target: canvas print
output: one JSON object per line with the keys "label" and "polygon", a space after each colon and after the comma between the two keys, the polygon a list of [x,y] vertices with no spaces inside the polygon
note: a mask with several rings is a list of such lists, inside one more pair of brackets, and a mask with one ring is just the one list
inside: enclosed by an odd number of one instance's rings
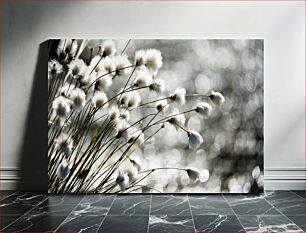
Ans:
{"label": "canvas print", "polygon": [[60,39],[49,41],[48,82],[48,192],[53,193],[259,193],[263,191],[263,105],[264,41],[259,39],[200,39],[192,40],[170,39]]}

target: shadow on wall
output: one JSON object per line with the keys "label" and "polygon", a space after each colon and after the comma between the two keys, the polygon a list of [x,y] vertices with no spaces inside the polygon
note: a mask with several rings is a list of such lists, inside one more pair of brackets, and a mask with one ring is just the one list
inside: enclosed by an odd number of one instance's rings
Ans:
{"label": "shadow on wall", "polygon": [[20,169],[19,176],[21,178],[16,188],[19,190],[32,191],[47,191],[48,184],[47,167],[47,134],[48,130],[47,121],[47,100],[48,96],[47,79],[48,46],[48,40],[39,45],[39,50],[33,82],[32,89],[26,122],[25,130],[20,158],[21,160],[19,165]]}

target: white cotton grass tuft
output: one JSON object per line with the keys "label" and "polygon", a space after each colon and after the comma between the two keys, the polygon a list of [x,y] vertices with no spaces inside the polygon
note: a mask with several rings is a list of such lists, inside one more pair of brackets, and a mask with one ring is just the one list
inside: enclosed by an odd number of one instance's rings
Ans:
{"label": "white cotton grass tuft", "polygon": [[138,107],[141,101],[141,98],[138,92],[132,91],[134,92],[130,92],[129,96],[128,94],[127,107],[131,109],[134,108]]}
{"label": "white cotton grass tuft", "polygon": [[114,72],[116,71],[116,67],[115,60],[111,57],[106,57],[102,59],[100,63],[101,63],[101,65],[106,73],[112,73],[116,74]]}
{"label": "white cotton grass tuft", "polygon": [[178,130],[180,127],[181,125],[181,127],[185,125],[186,118],[185,118],[184,114],[179,114],[178,110],[174,110],[172,114],[169,116],[171,116],[167,121],[172,125]]}
{"label": "white cotton grass tuft", "polygon": [[115,182],[116,180],[116,182],[119,186],[122,192],[123,191],[127,188],[129,182],[129,178],[126,174],[121,171],[120,170],[117,176]]}
{"label": "white cotton grass tuft", "polygon": [[89,78],[89,72],[88,67],[84,67],[86,68],[78,74],[77,77],[77,83],[81,84],[78,86],[84,86],[88,85],[89,81],[90,81]]}
{"label": "white cotton grass tuft", "polygon": [[138,92],[134,91],[130,91],[132,92],[123,93],[119,101],[120,101],[120,103],[124,108],[129,109],[137,108],[139,105],[141,101],[141,98]]}
{"label": "white cotton grass tuft", "polygon": [[114,62],[116,72],[116,76],[123,76],[129,74],[131,71],[131,64],[126,55],[120,55],[112,58]]}
{"label": "white cotton grass tuft", "polygon": [[102,49],[102,55],[103,57],[112,56],[116,53],[116,47],[114,41],[110,40],[106,40],[102,43],[101,47]]}
{"label": "white cotton grass tuft", "polygon": [[114,105],[110,107],[108,113],[108,115],[111,121],[117,121],[118,117],[119,119],[120,113],[120,112],[117,106],[115,105]]}
{"label": "white cotton grass tuft", "polygon": [[223,95],[219,92],[211,91],[209,95],[210,100],[216,105],[219,106],[225,102],[225,99]]}
{"label": "white cotton grass tuft", "polygon": [[63,67],[62,66],[57,60],[53,59],[49,61],[48,64],[48,71],[51,76],[61,73],[63,71]]}
{"label": "white cotton grass tuft", "polygon": [[178,88],[174,91],[175,92],[171,94],[169,98],[174,102],[175,102],[181,105],[184,105],[186,101],[185,97],[186,95],[186,89],[184,88]]}
{"label": "white cotton grass tuft", "polygon": [[127,123],[129,121],[130,117],[130,112],[126,110],[122,110],[120,113],[120,116],[119,116],[121,119],[126,121]]}
{"label": "white cotton grass tuft", "polygon": [[71,156],[73,148],[73,140],[65,133],[61,133],[55,140],[55,145],[56,149],[60,151],[67,157]]}
{"label": "white cotton grass tuft", "polygon": [[55,98],[52,104],[53,109],[56,113],[57,117],[67,117],[71,110],[71,101],[68,99],[62,96],[59,96]]}
{"label": "white cotton grass tuft", "polygon": [[195,111],[205,117],[208,117],[210,114],[212,110],[212,106],[210,104],[203,102],[202,103],[198,103],[196,107]]}
{"label": "white cotton grass tuft", "polygon": [[147,50],[146,51],[146,61],[145,65],[148,70],[153,73],[156,74],[156,73],[161,67],[163,63],[161,53],[159,50],[155,49],[149,49]]}
{"label": "white cotton grass tuft", "polygon": [[104,92],[100,91],[96,91],[94,94],[93,98],[92,99],[93,106],[96,108],[107,107],[107,103],[108,99],[106,94]]}
{"label": "white cotton grass tuft", "polygon": [[198,169],[194,168],[190,168],[186,169],[187,174],[192,183],[194,183],[198,181],[200,177],[200,171]]}
{"label": "white cotton grass tuft", "polygon": [[157,80],[152,80],[154,81],[150,84],[149,89],[150,90],[155,92],[159,94],[164,92],[165,88],[165,84],[164,80],[160,79],[155,79]]}
{"label": "white cotton grass tuft", "polygon": [[163,99],[165,100],[161,100],[157,102],[156,102],[155,106],[158,112],[164,112],[168,109],[169,105],[167,100]]}
{"label": "white cotton grass tuft", "polygon": [[137,74],[134,82],[134,86],[137,87],[146,87],[152,84],[152,76],[148,71],[141,69],[143,70],[139,70]]}
{"label": "white cotton grass tuft", "polygon": [[82,73],[78,76],[77,83],[79,83],[79,87],[84,88],[88,87],[91,83],[90,80],[90,76],[87,68],[87,71],[84,73]]}
{"label": "white cotton grass tuft", "polygon": [[57,173],[56,171],[57,176],[61,179],[63,179],[68,176],[69,173],[72,167],[72,165],[66,161],[62,161],[64,162],[60,163],[57,169]]}
{"label": "white cotton grass tuft", "polygon": [[69,97],[72,102],[74,108],[78,110],[82,108],[82,106],[83,108],[86,102],[86,96],[85,92],[81,89],[80,88],[76,88],[74,89],[73,89],[70,93]]}
{"label": "white cotton grass tuft", "polygon": [[163,63],[161,53],[159,50],[155,49],[148,49],[146,50],[140,50],[135,52],[135,65],[139,67],[141,66],[145,66],[150,73],[155,75],[157,72],[161,67]]}
{"label": "white cotton grass tuft", "polygon": [[139,50],[135,52],[135,65],[139,67],[142,66],[144,66],[146,61],[145,58],[145,50]]}
{"label": "white cotton grass tuft", "polygon": [[112,84],[112,77],[108,74],[103,73],[105,72],[100,72],[93,76],[92,75],[91,82],[92,83],[94,83],[95,89],[96,90],[105,91],[105,93]]}
{"label": "white cotton grass tuft", "polygon": [[85,62],[81,59],[77,58],[77,59],[71,61],[68,65],[68,67],[70,71],[73,76],[74,77],[78,78],[79,75],[84,75],[87,71],[88,68]]}
{"label": "white cotton grass tuft", "polygon": [[189,147],[192,149],[196,149],[203,143],[203,139],[202,137],[197,131],[193,130],[189,130],[188,134],[189,142]]}

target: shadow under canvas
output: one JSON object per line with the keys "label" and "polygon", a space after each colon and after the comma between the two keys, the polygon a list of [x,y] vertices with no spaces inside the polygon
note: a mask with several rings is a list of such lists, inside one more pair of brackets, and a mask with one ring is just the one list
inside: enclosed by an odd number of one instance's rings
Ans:
{"label": "shadow under canvas", "polygon": [[39,46],[39,51],[35,71],[32,87],[32,90],[28,110],[25,129],[22,146],[20,153],[22,153],[19,166],[20,168],[19,174],[20,179],[17,185],[17,190],[45,191],[47,192],[48,179],[47,172],[47,165],[48,161],[47,154],[47,137],[48,127],[46,123],[47,121],[47,112],[46,105],[47,107],[48,89],[47,69],[48,59],[48,51],[49,41],[44,41]]}

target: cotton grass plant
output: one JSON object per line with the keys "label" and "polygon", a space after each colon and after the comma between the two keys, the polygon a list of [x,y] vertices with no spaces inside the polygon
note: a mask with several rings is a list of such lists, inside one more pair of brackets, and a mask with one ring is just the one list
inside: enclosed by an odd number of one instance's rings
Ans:
{"label": "cotton grass plant", "polygon": [[[49,180],[49,193],[86,192],[97,193],[159,192],[155,187],[151,187],[147,180],[150,175],[161,170],[176,170],[187,175],[190,180],[190,184],[207,181],[209,174],[207,170],[200,171],[196,168],[188,167],[158,167],[142,168],[142,162],[133,157],[134,151],[144,146],[169,127],[174,127],[178,131],[186,133],[186,143],[192,149],[198,149],[205,141],[205,135],[201,135],[194,129],[189,129],[185,124],[185,114],[200,114],[205,119],[209,116],[214,106],[219,107],[225,100],[222,94],[213,90],[206,93],[189,93],[183,86],[173,90],[168,90],[163,79],[158,78],[158,72],[162,67],[164,61],[161,52],[155,48],[136,50],[133,57],[128,57],[125,52],[131,40],[127,41],[126,46],[120,51],[112,40],[106,40],[101,43],[94,43],[88,40],[77,40],[67,39],[59,41],[56,50],[56,55],[48,62],[48,86],[49,90],[48,105],[49,130],[48,134]],[[193,107],[189,102],[192,98],[201,100]],[[180,110],[182,106],[187,106],[188,110]]]}

